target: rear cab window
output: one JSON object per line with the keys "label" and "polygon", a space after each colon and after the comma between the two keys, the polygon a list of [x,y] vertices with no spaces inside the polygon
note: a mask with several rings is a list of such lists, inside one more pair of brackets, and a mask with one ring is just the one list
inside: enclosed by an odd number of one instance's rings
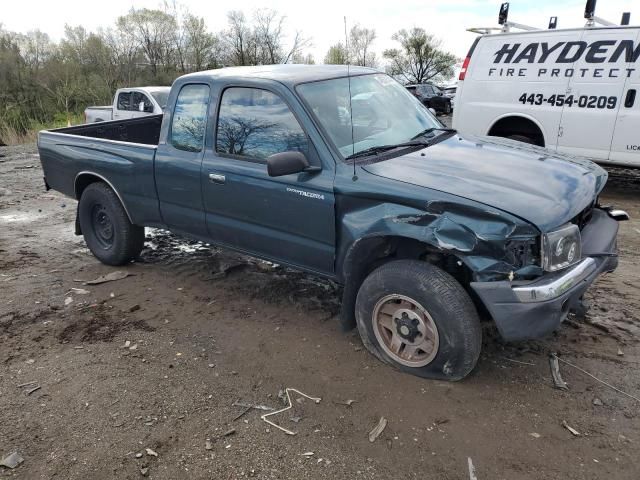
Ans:
{"label": "rear cab window", "polygon": [[267,90],[245,87],[231,87],[224,90],[220,104],[216,134],[216,152],[221,155],[262,162],[271,155],[288,151],[298,151],[308,155],[309,143],[307,136],[288,106],[280,96]]}
{"label": "rear cab window", "polygon": [[201,152],[203,148],[209,101],[209,86],[202,84],[189,84],[182,87],[178,95],[172,118],[169,142],[173,147],[180,150],[192,152]]}

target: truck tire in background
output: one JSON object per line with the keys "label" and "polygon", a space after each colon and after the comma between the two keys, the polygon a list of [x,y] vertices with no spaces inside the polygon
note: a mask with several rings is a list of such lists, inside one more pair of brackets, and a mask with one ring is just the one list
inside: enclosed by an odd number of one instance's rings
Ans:
{"label": "truck tire in background", "polygon": [[364,281],[358,293],[356,303],[356,316],[359,333],[366,348],[381,360],[405,372],[427,378],[450,380],[460,380],[469,374],[475,366],[480,354],[482,339],[481,327],[478,315],[470,297],[458,282],[446,272],[425,262],[413,260],[398,260],[384,264],[372,272]]}
{"label": "truck tire in background", "polygon": [[78,215],[81,229],[88,247],[95,257],[103,263],[116,266],[128,263],[139,255],[143,247],[145,238],[144,228],[131,223],[124,208],[115,192],[106,184],[96,181],[85,188],[79,201]]}

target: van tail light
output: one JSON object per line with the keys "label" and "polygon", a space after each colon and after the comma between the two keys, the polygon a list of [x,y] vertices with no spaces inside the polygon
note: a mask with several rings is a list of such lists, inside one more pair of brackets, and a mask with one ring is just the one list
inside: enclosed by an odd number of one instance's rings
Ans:
{"label": "van tail light", "polygon": [[464,61],[459,75],[459,80],[462,81],[464,80],[467,72],[471,57],[467,56]]}

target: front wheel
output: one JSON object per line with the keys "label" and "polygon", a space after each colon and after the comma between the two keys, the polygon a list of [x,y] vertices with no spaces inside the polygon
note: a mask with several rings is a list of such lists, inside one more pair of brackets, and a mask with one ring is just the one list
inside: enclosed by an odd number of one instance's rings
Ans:
{"label": "front wheel", "polygon": [[98,182],[91,184],[85,188],[80,199],[78,212],[80,225],[86,244],[95,257],[103,263],[110,265],[122,265],[129,262],[139,255],[143,247],[145,237],[144,228],[131,223],[124,208],[115,192],[108,186],[103,183]]}
{"label": "front wheel", "polygon": [[482,340],[481,328],[477,312],[469,296],[459,283],[447,273],[434,266],[421,261],[399,260],[387,263],[372,272],[364,281],[358,293],[356,303],[356,316],[359,333],[366,348],[380,359],[408,373],[427,378],[458,380],[468,375],[476,365],[480,353]]}

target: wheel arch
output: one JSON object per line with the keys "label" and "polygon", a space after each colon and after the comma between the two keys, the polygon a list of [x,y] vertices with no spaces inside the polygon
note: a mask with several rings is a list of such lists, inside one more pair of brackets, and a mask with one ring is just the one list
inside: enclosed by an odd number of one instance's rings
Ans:
{"label": "wheel arch", "polygon": [[507,113],[496,118],[491,124],[486,134],[490,136],[497,136],[504,137],[517,134],[529,136],[533,133],[533,138],[537,140],[536,145],[544,147],[548,144],[546,132],[540,122],[531,115],[519,113],[517,114],[511,113]]}
{"label": "wheel arch", "polygon": [[422,240],[410,237],[385,234],[373,234],[355,240],[347,250],[343,260],[340,264],[342,266],[339,276],[344,285],[340,317],[341,324],[344,330],[349,330],[356,326],[355,309],[355,304],[358,291],[365,278],[374,270],[385,263],[396,260],[407,259],[422,260],[440,267],[449,273],[466,288],[471,279],[472,272],[464,261],[462,257],[451,251],[445,251]]}
{"label": "wheel arch", "polygon": [[98,182],[106,184],[117,196],[129,220],[132,224],[134,223],[127,207],[121,195],[111,182],[103,176],[97,173],[90,171],[81,171],[76,176],[74,182],[74,192],[76,200],[79,202],[83,192],[90,184]]}

